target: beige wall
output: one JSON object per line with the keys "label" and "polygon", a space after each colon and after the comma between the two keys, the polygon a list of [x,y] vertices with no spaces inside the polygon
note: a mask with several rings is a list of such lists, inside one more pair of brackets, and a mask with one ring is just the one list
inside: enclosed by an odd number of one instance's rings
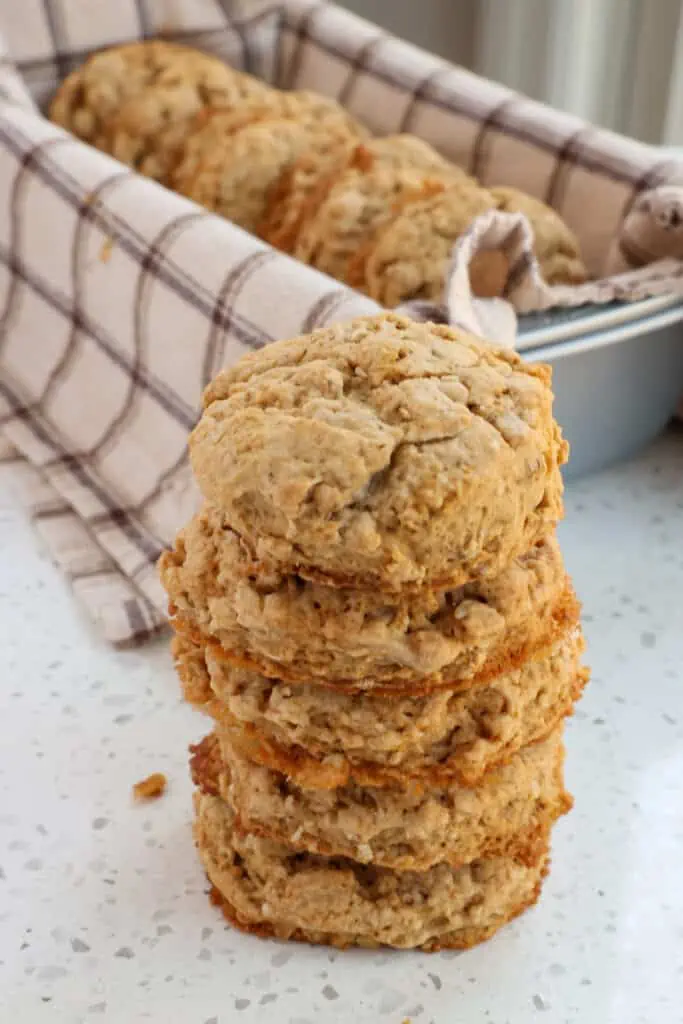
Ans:
{"label": "beige wall", "polygon": [[399,36],[458,63],[471,64],[474,47],[475,13],[478,0],[339,0],[342,6],[378,24]]}
{"label": "beige wall", "polygon": [[683,146],[683,0],[335,0],[340,4],[410,41],[527,94],[602,125],[649,142]]}

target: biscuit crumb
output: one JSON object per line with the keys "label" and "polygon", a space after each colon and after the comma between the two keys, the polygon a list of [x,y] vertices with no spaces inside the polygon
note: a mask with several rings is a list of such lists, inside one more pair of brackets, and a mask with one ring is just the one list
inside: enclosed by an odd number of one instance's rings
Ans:
{"label": "biscuit crumb", "polygon": [[113,239],[109,237],[106,237],[102,244],[99,255],[101,262],[106,263],[108,262],[111,256],[113,248]]}
{"label": "biscuit crumb", "polygon": [[133,786],[133,795],[136,800],[148,800],[157,799],[163,795],[167,786],[167,780],[165,775],[157,772],[140,781]]}

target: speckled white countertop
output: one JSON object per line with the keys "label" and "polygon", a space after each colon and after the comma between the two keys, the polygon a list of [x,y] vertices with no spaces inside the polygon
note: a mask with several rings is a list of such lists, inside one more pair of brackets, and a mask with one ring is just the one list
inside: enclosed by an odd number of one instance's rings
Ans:
{"label": "speckled white countertop", "polygon": [[[135,652],[113,652],[92,634],[12,497],[7,469],[0,472],[0,1017],[3,1022],[212,1024],[371,1022],[429,1024],[565,1024],[673,1024],[683,1017],[683,431],[664,438],[636,462],[570,486],[562,535],[566,556],[584,605],[593,681],[569,728],[568,779],[577,807],[555,830],[553,869],[540,905],[483,947],[463,954],[347,953],[260,941],[229,930],[209,903],[190,837],[190,787],[186,765],[186,746],[207,730],[200,716],[182,705],[164,641]],[[158,769],[167,773],[171,785],[165,798],[145,806],[132,804],[131,784]]]}

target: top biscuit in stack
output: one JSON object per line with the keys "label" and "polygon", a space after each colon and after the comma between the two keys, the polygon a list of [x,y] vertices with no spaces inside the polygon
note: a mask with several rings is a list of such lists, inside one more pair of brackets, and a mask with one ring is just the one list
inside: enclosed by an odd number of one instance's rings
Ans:
{"label": "top biscuit in stack", "polygon": [[195,476],[206,500],[243,539],[257,563],[329,585],[395,591],[418,586],[456,587],[480,576],[495,574],[553,530],[562,513],[560,469],[568,450],[553,419],[549,369],[525,364],[516,354],[493,349],[463,332],[390,314],[325,328],[303,337],[269,346],[220,374],[204,394],[204,413],[191,438],[190,449]]}

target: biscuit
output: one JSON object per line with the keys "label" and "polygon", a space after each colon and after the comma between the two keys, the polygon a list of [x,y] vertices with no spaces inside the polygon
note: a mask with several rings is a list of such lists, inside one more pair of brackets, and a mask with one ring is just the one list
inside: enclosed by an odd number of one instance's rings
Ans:
{"label": "biscuit", "polygon": [[[427,182],[423,189],[407,197],[399,210],[368,242],[364,250],[360,251],[350,272],[350,284],[360,288],[381,304],[391,308],[410,300],[419,299],[434,302],[443,302],[447,273],[454,244],[478,215],[494,208],[494,199],[488,191],[470,183],[456,183],[447,187],[440,183]],[[501,295],[507,276],[507,263],[500,264],[499,253],[478,253],[470,269],[473,294],[480,296]]]}
{"label": "biscuit", "polygon": [[443,688],[419,695],[376,696],[371,693],[349,694],[313,684],[287,684],[227,665],[208,646],[204,651],[214,699],[206,709],[231,730],[235,745],[250,759],[282,772],[313,789],[344,785],[351,779],[363,784],[389,785],[413,779],[424,784],[440,784],[451,779],[475,786],[491,768],[508,760],[523,747],[548,735],[572,710],[588,677],[579,660],[585,644],[578,628],[521,667],[464,690]]}
{"label": "biscuit", "polygon": [[237,534],[224,525],[222,514],[207,506],[178,535],[174,549],[163,554],[159,563],[162,582],[170,597],[178,631],[219,642],[226,659],[269,675],[292,681],[312,679],[344,689],[394,692],[398,689],[427,689],[446,684],[465,686],[479,674],[495,674],[524,660],[577,621],[579,611],[555,536],[546,538],[493,577],[483,577],[455,590],[421,590],[403,595],[330,587],[275,571],[260,571]]}
{"label": "biscuit", "polygon": [[220,120],[221,114],[209,119],[205,126],[187,139],[182,160],[173,173],[170,183],[180,193],[253,233],[263,218],[269,191],[280,175],[302,152],[319,150],[324,153],[334,150],[349,138],[348,118],[344,113],[337,117],[332,113],[323,119],[269,119],[255,121],[229,135],[216,132],[216,119]]}
{"label": "biscuit", "polygon": [[50,118],[82,139],[116,156],[124,162],[153,177],[163,179],[169,168],[188,122],[201,107],[215,103],[237,103],[249,96],[267,96],[272,90],[257,79],[233,69],[216,58],[185,46],[158,40],[150,40],[111,48],[93,55],[62,83],[50,106]]}
{"label": "biscuit", "polygon": [[483,941],[537,900],[548,863],[548,841],[546,836],[534,864],[504,858],[479,859],[457,870],[443,863],[423,872],[402,872],[294,851],[281,844],[238,830],[230,806],[217,797],[200,791],[195,793],[194,841],[210,881],[215,888],[214,901],[222,905],[227,917],[238,927],[260,935],[342,946],[387,946],[428,950],[468,947]]}
{"label": "biscuit", "polygon": [[515,188],[496,187],[489,189],[499,211],[525,214],[531,224],[534,240],[534,250],[544,279],[551,285],[579,285],[587,279],[587,271],[582,259],[577,238],[560,216],[551,208],[541,201]]}
{"label": "biscuit", "polygon": [[493,575],[552,531],[562,512],[560,468],[568,449],[553,418],[549,367],[528,365],[510,350],[496,350],[463,331],[389,314],[352,320],[284,342],[275,342],[221,373],[205,391],[203,416],[189,439],[194,474],[205,499],[223,512],[226,522],[244,537],[260,563],[280,566],[283,571],[340,585],[394,590],[413,585],[458,586],[480,575]]}
{"label": "biscuit", "polygon": [[546,740],[524,748],[509,763],[490,772],[481,786],[472,789],[454,784],[441,788],[412,786],[376,788],[350,784],[333,790],[304,789],[282,774],[254,764],[235,749],[227,735],[209,734],[192,752],[192,773],[195,784],[223,797],[235,811],[238,827],[295,849],[328,856],[343,856],[357,861],[395,869],[424,871],[443,861],[457,868],[479,857],[502,856],[533,861],[537,852],[533,840],[546,834],[556,819],[571,808],[571,799],[564,789],[562,731],[560,727]]}
{"label": "biscuit", "polygon": [[426,179],[447,181],[468,180],[464,172],[447,161],[427,144],[410,135],[395,135],[360,144],[350,155],[345,166],[335,166],[312,193],[299,219],[297,236],[290,250],[295,257],[343,282],[349,283],[349,270],[356,253],[390,215],[403,196],[421,186]]}
{"label": "biscuit", "polygon": [[247,118],[245,108],[264,101],[273,91],[260,81],[217,63],[196,62],[192,69],[178,75],[178,81],[156,84],[124,103],[108,129],[106,147],[116,158],[147,176],[168,184],[173,170],[181,158],[186,139],[199,113],[212,110],[216,105],[230,110],[233,118]]}
{"label": "biscuit", "polygon": [[333,99],[308,91],[284,91],[271,89],[264,95],[255,94],[232,106],[218,106],[204,107],[190,124],[180,157],[172,178],[181,182],[191,180],[205,161],[217,151],[225,148],[227,139],[249,125],[261,121],[292,120],[307,124],[319,125],[329,122],[351,146],[367,134],[366,129]]}
{"label": "biscuit", "polygon": [[338,147],[326,152],[304,152],[287,168],[283,171],[270,189],[263,217],[258,226],[257,234],[272,246],[292,255],[305,219],[323,188],[327,188],[335,171],[342,172],[358,143],[353,139],[349,139]]}

